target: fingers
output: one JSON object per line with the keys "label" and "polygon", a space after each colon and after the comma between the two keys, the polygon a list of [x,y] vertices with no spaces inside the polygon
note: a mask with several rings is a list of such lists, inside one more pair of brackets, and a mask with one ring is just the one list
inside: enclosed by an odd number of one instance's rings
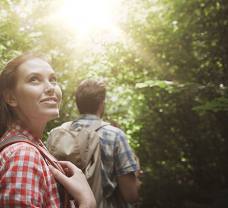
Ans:
{"label": "fingers", "polygon": [[51,165],[49,165],[49,167],[52,173],[57,180],[58,181],[64,186],[68,184],[68,181],[66,176],[57,169],[55,168]]}
{"label": "fingers", "polygon": [[81,208],[82,207],[95,207],[96,204],[94,196],[92,190],[91,190],[89,185],[83,172],[72,163],[67,161],[60,161],[59,163],[64,169],[66,168],[72,172],[73,172],[72,176],[70,177],[65,176],[65,175],[55,168],[53,166],[49,165],[49,167],[55,178],[58,182],[62,184],[65,188],[79,204]]}
{"label": "fingers", "polygon": [[81,169],[74,165],[72,162],[68,161],[58,161],[61,166],[65,169],[66,168],[68,168],[69,173],[73,174],[77,172],[82,172]]}

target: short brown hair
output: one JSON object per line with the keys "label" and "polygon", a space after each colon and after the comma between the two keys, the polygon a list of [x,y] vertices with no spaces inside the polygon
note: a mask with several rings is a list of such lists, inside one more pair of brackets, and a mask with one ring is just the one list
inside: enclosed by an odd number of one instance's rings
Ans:
{"label": "short brown hair", "polygon": [[105,99],[106,93],[106,89],[104,81],[100,79],[99,80],[87,79],[81,82],[78,87],[75,94],[76,104],[80,114],[96,114],[98,110],[100,103],[102,103]]}

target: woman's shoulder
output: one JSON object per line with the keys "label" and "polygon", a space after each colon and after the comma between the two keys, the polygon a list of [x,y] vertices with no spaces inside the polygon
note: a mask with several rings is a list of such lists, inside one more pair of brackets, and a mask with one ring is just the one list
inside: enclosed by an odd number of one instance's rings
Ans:
{"label": "woman's shoulder", "polygon": [[34,158],[39,159],[41,155],[40,154],[39,150],[34,146],[25,142],[18,142],[13,144],[12,144],[6,147],[1,151],[0,156],[1,159],[6,161],[9,160],[29,160],[29,158]]}

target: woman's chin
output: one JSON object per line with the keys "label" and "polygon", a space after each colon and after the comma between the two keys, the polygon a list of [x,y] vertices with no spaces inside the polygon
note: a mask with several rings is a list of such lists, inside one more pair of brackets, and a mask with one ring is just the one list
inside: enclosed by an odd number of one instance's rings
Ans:
{"label": "woman's chin", "polygon": [[48,121],[49,121],[59,118],[59,110],[58,112],[54,112],[48,115]]}

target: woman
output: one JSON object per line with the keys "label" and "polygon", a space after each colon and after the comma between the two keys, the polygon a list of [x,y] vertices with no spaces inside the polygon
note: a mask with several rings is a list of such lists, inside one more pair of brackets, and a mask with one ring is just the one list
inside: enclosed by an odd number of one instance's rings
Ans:
{"label": "woman", "polygon": [[[55,73],[51,66],[43,59],[30,53],[26,53],[9,62],[3,70],[0,76],[0,142],[3,142],[13,137],[17,137],[28,140],[35,145],[44,146],[41,140],[47,122],[59,116],[59,108],[62,97],[62,93],[57,81]],[[58,191],[57,184],[48,164],[48,163],[35,146],[24,142],[21,142],[10,145],[3,149],[0,153],[0,207],[41,207],[50,208],[61,207],[60,195]],[[74,195],[80,207],[95,207],[94,198],[84,176],[79,178],[79,183],[83,184],[86,188],[80,192],[78,189],[78,197]]]}

